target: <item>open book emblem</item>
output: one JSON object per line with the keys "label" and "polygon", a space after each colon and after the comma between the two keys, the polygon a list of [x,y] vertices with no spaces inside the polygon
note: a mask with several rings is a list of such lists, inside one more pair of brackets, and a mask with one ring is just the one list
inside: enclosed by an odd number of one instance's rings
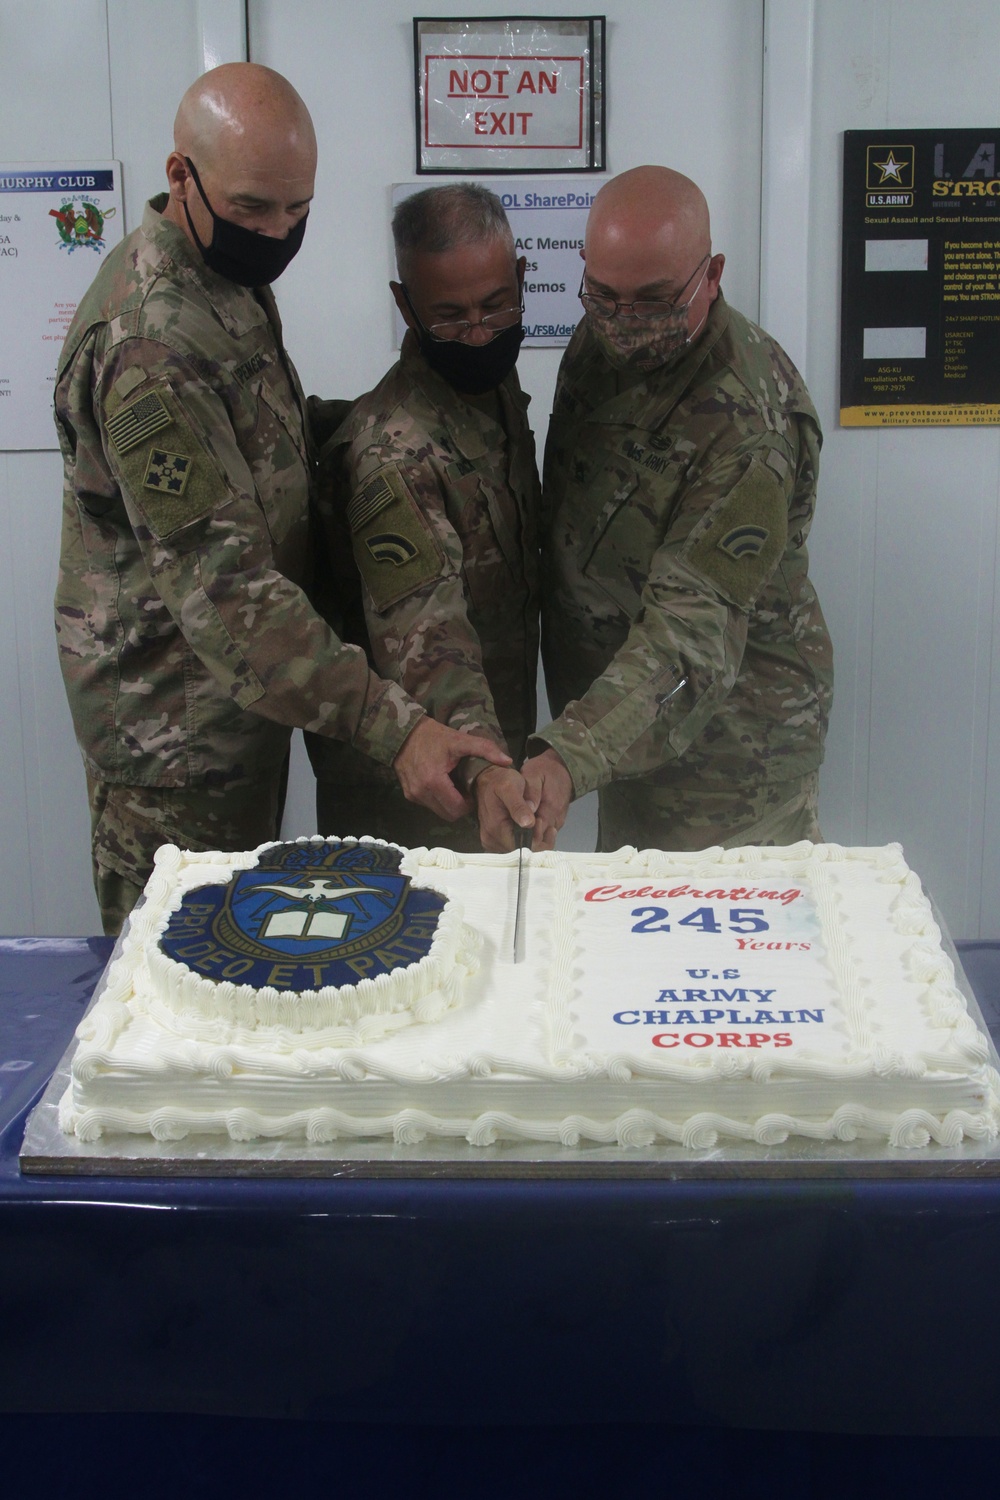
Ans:
{"label": "open book emblem", "polygon": [[339,888],[329,879],[312,879],[300,885],[259,885],[256,889],[284,896],[295,904],[265,912],[258,934],[261,939],[288,938],[341,940],[349,935],[353,914],[337,909],[332,903],[351,900],[358,911],[364,913],[365,909],[358,899],[361,895],[371,895],[391,906],[395,901],[386,891],[374,886],[350,886]]}

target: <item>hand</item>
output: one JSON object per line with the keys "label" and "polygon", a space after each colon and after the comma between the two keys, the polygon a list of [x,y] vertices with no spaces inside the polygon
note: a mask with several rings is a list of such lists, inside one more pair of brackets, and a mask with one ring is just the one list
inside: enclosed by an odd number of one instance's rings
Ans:
{"label": "hand", "polygon": [[512,768],[487,767],[477,776],[474,785],[478,811],[480,839],[484,849],[490,852],[507,852],[515,847],[517,829],[532,829],[535,821],[533,805],[525,799],[525,785],[522,775]]}
{"label": "hand", "polygon": [[472,802],[457,789],[449,773],[469,755],[488,760],[498,766],[511,766],[511,758],[491,740],[484,737],[457,731],[429,717],[425,717],[416,724],[393,761],[393,768],[407,800],[421,804],[447,821],[454,821],[472,810]]}
{"label": "hand", "polygon": [[536,851],[555,848],[556,833],[564,825],[569,805],[574,795],[572,779],[562,759],[553,749],[549,748],[525,761],[521,770],[525,785],[525,800],[536,809],[532,849]]}

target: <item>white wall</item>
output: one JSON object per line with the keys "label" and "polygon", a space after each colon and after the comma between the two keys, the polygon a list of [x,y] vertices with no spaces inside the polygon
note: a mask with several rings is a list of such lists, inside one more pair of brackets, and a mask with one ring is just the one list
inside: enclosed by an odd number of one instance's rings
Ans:
{"label": "white wall", "polygon": [[947,6],[915,0],[818,0],[813,37],[807,303],[808,353],[804,370],[826,433],[821,472],[821,502],[812,536],[811,567],[835,642],[837,675],[832,730],[822,785],[822,817],[826,836],[843,842],[874,843],[898,840],[931,889],[956,935],[1000,935],[1000,764],[989,750],[990,724],[1000,716],[1000,664],[996,583],[997,514],[1000,501],[1000,433],[995,429],[839,429],[838,379],[842,132],[848,128],[1000,127],[1000,8],[990,0],[956,0]]}
{"label": "white wall", "polygon": [[[995,588],[1000,437],[996,430],[843,430],[837,428],[841,133],[845,128],[985,125],[1000,120],[1000,9],[987,0],[766,0],[616,0],[608,5],[609,170],[657,159],[692,173],[708,192],[731,300],[754,316],[760,283],[764,319],[800,360],[826,430],[819,515],[813,535],[813,568],[836,643],[837,691],[821,809],[827,836],[845,842],[902,841],[958,935],[1000,934],[1000,764],[988,731],[1000,708],[1000,631]],[[249,54],[288,73],[315,113],[322,153],[317,202],[303,251],[278,288],[290,346],[309,389],[353,396],[373,383],[391,360],[389,193],[391,182],[413,178],[411,7],[400,0],[249,0]],[[159,188],[176,100],[221,37],[220,61],[239,33],[241,0],[0,0],[0,148],[5,159],[112,156],[123,160],[128,224],[134,226],[143,198]],[[50,612],[59,522],[59,458],[46,454],[0,454],[0,686],[6,711],[0,719],[0,833],[9,875],[0,890],[0,932],[88,932],[98,928],[89,883],[84,787],[55,660]],[[520,365],[540,435],[546,423],[558,355],[530,349]],[[292,793],[287,832],[311,828],[311,786],[302,776]],[[763,105],[768,134],[763,166],[764,220],[760,221],[763,10],[770,44]],[[543,13],[580,13],[579,4],[548,0]],[[517,7],[480,1],[473,12],[506,14]],[[434,14],[463,14],[470,7],[442,0]]]}
{"label": "white wall", "polygon": [[[0,933],[87,934],[101,930],[90,881],[89,827],[84,776],[58,669],[52,615],[61,515],[61,466],[57,452],[0,453],[0,577],[0,765],[3,769],[0,834],[5,873],[0,891]],[[244,10],[238,0],[75,0],[2,0],[0,7],[0,152],[5,160],[64,161],[117,158],[122,162],[127,230],[137,225],[145,199],[163,186],[173,118],[181,93],[205,66],[206,47],[239,39]]]}
{"label": "white wall", "polygon": [[[314,113],[321,149],[317,197],[303,251],[277,288],[287,335],[306,387],[330,395],[355,395],[373,385],[392,361],[390,184],[413,178],[412,5],[394,0],[366,6],[342,0],[253,0],[249,7],[249,55],[288,74]],[[127,228],[136,226],[145,198],[161,189],[174,109],[183,89],[208,63],[236,55],[242,0],[0,0],[0,149],[6,159],[81,156],[117,157],[123,162]],[[0,932],[87,933],[99,928],[90,883],[85,786],[56,663],[51,614],[59,529],[60,468],[56,453],[0,455],[0,506],[5,544],[0,572],[0,680],[5,704],[17,706],[0,721],[0,749],[6,782],[0,826],[8,867],[18,873],[0,889]],[[613,172],[647,160],[667,159],[701,179],[716,206],[717,237],[731,255],[726,284],[735,301],[754,314],[757,305],[760,144],[761,0],[616,0],[608,5],[609,159]],[[534,418],[542,442],[558,363],[557,351],[524,353],[521,378],[535,397]],[[312,775],[298,753],[284,826],[287,834],[313,831]],[[593,832],[585,818],[565,842],[585,847]],[[573,0],[552,0],[543,13],[580,13]],[[469,7],[446,0],[434,14],[464,14]],[[509,13],[510,5],[478,3],[474,13]],[[67,88],[66,79],[86,80],[86,88]]]}
{"label": "white wall", "polygon": [[[411,0],[381,0],[377,5],[327,4],[317,0],[249,0],[249,55],[291,77],[313,114],[321,147],[316,197],[303,250],[279,284],[279,299],[288,343],[307,390],[352,397],[373,386],[396,357],[388,280],[394,275],[390,227],[392,183],[415,180],[412,17]],[[761,0],[610,0],[595,9],[607,15],[608,169],[613,174],[648,161],[665,161],[699,180],[712,203],[715,244],[728,254],[726,295],[754,318],[758,311],[762,14]],[[519,360],[519,379],[532,397],[532,421],[541,455],[560,351],[526,349]],[[301,751],[296,758],[286,814],[286,832],[311,832],[314,820],[312,787]],[[559,846],[592,850],[596,832],[596,796],[573,808]],[[445,0],[425,12],[437,16],[518,14],[506,0],[469,4]],[[555,0],[535,8],[542,15],[582,14],[576,0]],[[424,177],[425,185],[448,179]]]}

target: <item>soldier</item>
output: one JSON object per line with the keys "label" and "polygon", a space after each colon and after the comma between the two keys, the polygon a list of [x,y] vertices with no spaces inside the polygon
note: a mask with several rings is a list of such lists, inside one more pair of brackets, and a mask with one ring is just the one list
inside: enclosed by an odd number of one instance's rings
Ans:
{"label": "soldier", "polygon": [[[327,509],[330,534],[328,566],[336,576],[334,597],[345,598],[350,584],[341,567],[353,555],[361,584],[352,639],[364,644],[374,665],[444,724],[488,736],[520,760],[534,722],[538,638],[537,541],[538,478],[526,407],[514,367],[523,338],[521,285],[524,273],[502,205],[494,194],[474,183],[428,188],[399,204],[392,223],[400,282],[389,283],[407,328],[400,359],[372,392],[361,398],[321,454],[321,505]],[[366,832],[412,844],[442,844],[473,852],[482,846],[472,820],[446,825],[432,813],[407,805],[383,773],[348,746],[308,737],[317,779],[317,824],[323,832]],[[533,823],[517,773],[476,761],[462,767],[466,782],[473,782],[481,817]]]}
{"label": "soldier", "polygon": [[[630,844],[680,849],[818,840],[817,782],[832,691],[830,639],[807,571],[806,541],[814,509],[821,430],[801,377],[775,342],[726,303],[719,288],[725,257],[712,253],[707,204],[693,181],[662,167],[642,167],[616,177],[600,191],[588,219],[581,297],[587,312],[562,361],[546,449],[543,554],[543,660],[555,721],[541,731],[523,768],[529,797],[538,805],[535,847],[551,846],[571,798],[599,788],[601,849]],[[511,840],[512,830],[493,827],[493,841]]]}
{"label": "soldier", "polygon": [[469,751],[505,763],[492,741],[456,734],[430,719],[405,690],[371,673],[361,650],[343,645],[306,601],[307,511],[313,466],[301,389],[284,349],[270,282],[280,275],[301,244],[313,188],[316,152],[312,123],[300,98],[282,76],[253,64],[231,64],[206,73],[183,97],[175,124],[175,148],[167,160],[168,193],[147,204],[142,226],[111,254],[76,312],[57,373],[56,413],[65,468],[62,550],[55,609],[60,660],[87,775],[92,817],[94,877],[106,933],[117,932],[150,873],[155,847],[168,840],[194,849],[251,847],[277,835],[291,725],[343,738],[395,771],[406,795],[426,802],[443,818],[458,816],[470,806],[448,775]]}

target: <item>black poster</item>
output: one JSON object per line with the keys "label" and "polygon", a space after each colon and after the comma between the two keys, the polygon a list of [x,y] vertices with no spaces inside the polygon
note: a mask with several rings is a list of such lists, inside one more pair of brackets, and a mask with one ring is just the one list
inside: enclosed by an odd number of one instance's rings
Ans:
{"label": "black poster", "polygon": [[981,129],[846,131],[844,144],[841,342],[841,424],[846,426],[979,425],[1000,423],[1000,127]]}

